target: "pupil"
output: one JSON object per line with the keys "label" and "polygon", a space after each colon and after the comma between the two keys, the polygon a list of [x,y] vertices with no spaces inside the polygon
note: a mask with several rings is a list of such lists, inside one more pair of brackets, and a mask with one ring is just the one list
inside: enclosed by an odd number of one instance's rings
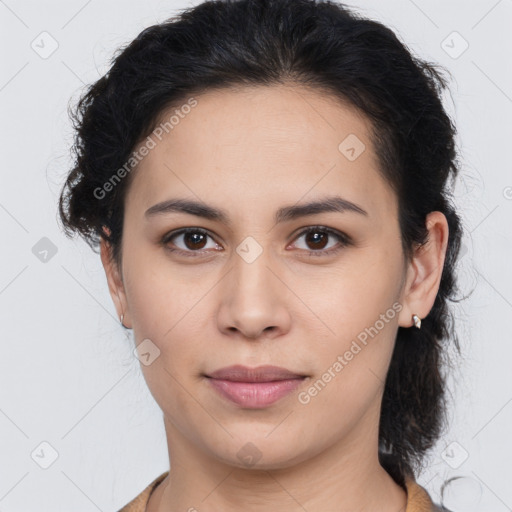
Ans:
{"label": "pupil", "polygon": [[[319,235],[319,233],[317,232],[312,232],[307,235],[311,238],[313,238],[313,245],[317,245],[319,242],[318,237],[315,235]],[[321,249],[325,244],[322,245],[321,241],[320,239],[320,244],[322,247],[313,247],[317,249],[319,248]],[[320,233],[320,238],[324,238],[325,240],[325,235]]]}
{"label": "pupil", "polygon": [[[203,234],[199,233],[187,233],[185,237],[186,241],[192,239],[192,243],[190,244],[193,246],[188,248],[202,248],[195,246],[199,243],[200,244],[202,240],[200,239],[205,237]],[[187,245],[189,245],[188,242]]]}

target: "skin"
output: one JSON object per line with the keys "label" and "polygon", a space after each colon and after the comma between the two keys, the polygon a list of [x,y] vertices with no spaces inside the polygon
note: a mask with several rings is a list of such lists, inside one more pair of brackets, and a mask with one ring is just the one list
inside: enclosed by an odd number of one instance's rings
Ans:
{"label": "skin", "polygon": [[[426,220],[430,241],[407,263],[401,251],[397,199],[378,171],[378,162],[369,138],[370,122],[353,108],[324,93],[297,86],[281,85],[209,92],[196,97],[198,105],[139,163],[126,197],[121,267],[112,262],[109,245],[101,241],[101,255],[112,298],[125,326],[133,329],[136,344],[148,338],[161,352],[151,364],[141,366],[150,391],[163,412],[172,472],[152,494],[147,508],[149,512],[203,511],[365,511],[404,512],[407,495],[378,463],[378,424],[385,376],[389,366],[398,326],[413,327],[412,313],[424,318],[430,311],[438,291],[448,239],[448,224],[442,212],[431,212]],[[309,376],[298,389],[267,408],[249,410],[237,406],[216,393],[202,374],[233,364],[253,367],[270,363]],[[306,404],[299,403],[298,393],[308,389],[351,345],[356,336],[378,320],[397,301],[402,308],[326,386]],[[350,212],[327,212],[276,224],[273,217],[277,208],[318,199],[334,193],[364,208],[368,216]],[[232,226],[184,213],[167,213],[145,220],[144,212],[156,203],[172,198],[194,199],[225,209]],[[167,251],[161,240],[167,233],[187,226],[207,229],[210,236],[199,241],[179,235],[166,245],[186,251],[203,251],[201,256],[191,257]],[[300,234],[306,226],[325,226],[351,236],[353,244],[342,247],[334,236],[325,234],[319,241]],[[367,148],[352,162],[337,149],[349,134],[355,134]],[[254,237],[263,252],[250,264],[235,251],[246,237]],[[250,441],[261,457],[250,467],[236,455]],[[338,246],[339,252],[323,256],[317,253]]]}

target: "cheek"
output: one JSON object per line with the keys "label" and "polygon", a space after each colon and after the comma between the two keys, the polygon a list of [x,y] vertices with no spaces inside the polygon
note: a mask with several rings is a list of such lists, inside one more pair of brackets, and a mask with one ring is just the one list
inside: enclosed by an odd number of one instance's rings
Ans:
{"label": "cheek", "polygon": [[161,257],[133,250],[124,262],[125,286],[136,345],[147,339],[154,343],[160,352],[157,366],[143,368],[152,379],[154,371],[160,374],[155,379],[157,383],[166,382],[171,383],[172,379],[165,369],[177,377],[185,369],[196,369],[204,336],[206,312],[204,308],[208,301],[202,300],[212,285],[204,280],[199,281],[191,279],[189,274],[176,271],[177,267],[165,262]]}
{"label": "cheek", "polygon": [[[315,317],[309,326],[317,325],[325,335],[325,342],[336,346],[339,351],[351,340],[356,338],[360,335],[364,339],[364,333],[378,322],[377,330],[389,330],[389,323],[397,322],[396,311],[392,306],[397,302],[399,277],[394,268],[379,266],[371,262],[364,266],[365,272],[355,272],[352,267],[332,273],[323,280],[319,279],[316,285],[299,292]],[[380,320],[384,314],[384,324]]]}
{"label": "cheek", "polygon": [[192,415],[202,414],[186,389],[192,384],[192,374],[198,374],[201,369],[198,364],[205,360],[200,343],[204,343],[199,322],[204,313],[199,306],[193,307],[198,301],[198,295],[187,293],[182,283],[171,287],[166,285],[166,281],[153,272],[135,274],[137,279],[132,278],[128,286],[133,323],[133,333],[136,345],[149,342],[143,340],[149,339],[151,349],[158,355],[146,366],[141,358],[141,369],[145,380],[152,395],[162,410],[172,418],[174,423],[179,423]]}
{"label": "cheek", "polygon": [[145,249],[126,242],[126,255],[123,259],[124,278],[128,304],[136,338],[143,337],[150,337],[161,338],[173,328],[181,318],[185,316],[197,299],[198,291],[195,284],[186,281],[185,277],[178,272],[177,268],[166,261],[161,249]]}
{"label": "cheek", "polygon": [[315,429],[320,417],[325,436],[334,438],[351,430],[369,410],[379,411],[381,398],[393,350],[396,333],[396,312],[392,308],[387,315],[385,307],[383,312],[388,322],[379,318],[380,310],[375,304],[367,300],[363,311],[359,310],[357,315],[338,315],[334,328],[338,335],[329,342],[324,342],[320,350],[315,351],[315,364],[317,372],[310,385],[300,397],[306,424],[311,424]]}
{"label": "cheek", "polygon": [[348,266],[331,275],[324,286],[316,286],[322,293],[311,294],[305,301],[323,322],[315,321],[324,334],[315,352],[317,371],[323,381],[329,381],[328,386],[333,394],[329,400],[341,400],[350,404],[351,399],[362,395],[373,396],[380,386],[383,386],[391,358],[397,330],[398,314],[402,307],[399,302],[400,260],[399,254],[392,256],[384,251],[367,251],[354,266]]}

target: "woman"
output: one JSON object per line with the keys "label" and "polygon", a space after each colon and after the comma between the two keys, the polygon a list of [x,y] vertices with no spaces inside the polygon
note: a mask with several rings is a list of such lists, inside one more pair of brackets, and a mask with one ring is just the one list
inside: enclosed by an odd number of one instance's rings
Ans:
{"label": "woman", "polygon": [[443,108],[439,93],[447,85],[436,67],[412,56],[389,28],[354,14],[341,4],[308,0],[226,0],[203,3],[166,22],[146,29],[116,57],[109,72],[90,87],[78,105],[76,116],[76,163],[60,195],[60,213],[66,233],[78,232],[94,247],[99,245],[110,292],[122,325],[133,332],[144,377],[164,417],[171,467],[121,510],[126,511],[374,511],[385,512],[442,510],[416,481],[426,454],[439,437],[445,420],[443,359],[447,343],[457,343],[447,304],[457,289],[454,273],[462,230],[447,188],[448,178],[456,176],[455,128]]}

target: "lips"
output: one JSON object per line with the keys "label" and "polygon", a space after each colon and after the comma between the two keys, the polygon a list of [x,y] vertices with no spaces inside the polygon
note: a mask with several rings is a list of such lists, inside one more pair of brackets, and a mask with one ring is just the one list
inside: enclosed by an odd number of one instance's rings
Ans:
{"label": "lips", "polygon": [[240,382],[264,382],[279,381],[293,379],[299,379],[305,377],[305,375],[296,374],[284,368],[268,365],[255,368],[251,368],[240,365],[229,366],[215,371],[209,374],[208,377],[217,379]]}
{"label": "lips", "polygon": [[255,368],[250,368],[239,365],[235,365],[217,370],[206,376],[213,389],[222,397],[243,408],[255,409],[268,407],[296,389],[307,376],[298,374],[283,368],[268,365]]}

